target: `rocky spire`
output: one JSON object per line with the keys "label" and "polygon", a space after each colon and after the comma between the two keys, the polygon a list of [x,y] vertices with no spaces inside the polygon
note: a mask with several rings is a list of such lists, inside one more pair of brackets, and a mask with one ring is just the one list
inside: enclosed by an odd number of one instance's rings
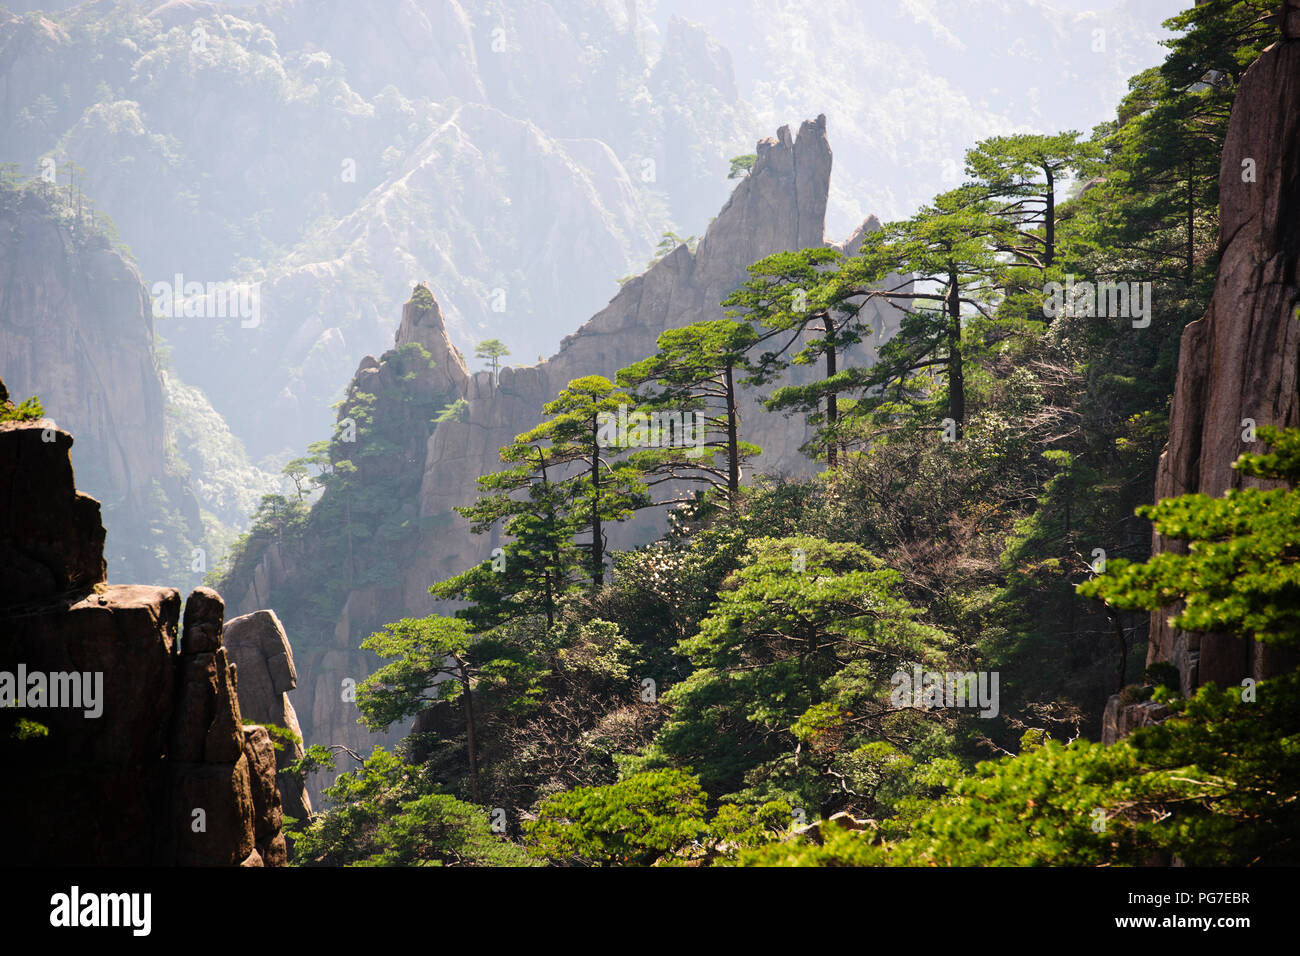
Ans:
{"label": "rocky spire", "polygon": [[402,318],[395,336],[395,347],[399,348],[411,342],[417,342],[428,351],[435,364],[435,379],[441,387],[460,394],[465,390],[469,377],[464,357],[448,337],[444,314],[426,282],[422,281],[415,286],[411,297],[403,308]]}

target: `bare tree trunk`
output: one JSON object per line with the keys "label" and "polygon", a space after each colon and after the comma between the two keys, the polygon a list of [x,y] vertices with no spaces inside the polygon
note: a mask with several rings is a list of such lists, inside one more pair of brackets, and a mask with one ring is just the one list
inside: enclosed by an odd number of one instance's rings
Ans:
{"label": "bare tree trunk", "polygon": [[[832,392],[826,396],[826,423],[829,434],[827,445],[827,460],[828,468],[833,469],[837,466],[838,441],[834,431],[838,421],[838,405],[836,393]],[[834,333],[834,325],[830,311],[827,311],[823,321],[828,343],[826,350],[826,374],[828,379],[833,377],[837,371],[837,354],[835,345],[831,344]]]}
{"label": "bare tree trunk", "polygon": [[[547,631],[548,635],[554,624],[554,595],[552,583],[553,568],[544,568],[546,616],[548,626]],[[539,447],[538,452],[539,469],[541,473],[543,489],[548,502],[552,501],[551,492],[546,466],[544,453]],[[554,508],[548,506],[547,514],[551,529],[556,527],[556,518]],[[557,566],[559,561],[559,550],[553,552]]]}
{"label": "bare tree trunk", "polygon": [[1108,607],[1107,612],[1112,624],[1119,649],[1119,660],[1116,677],[1116,693],[1122,691],[1125,685],[1126,669],[1126,661],[1128,649],[1128,644],[1124,634],[1118,610]]}
{"label": "bare tree trunk", "polygon": [[948,375],[949,379],[949,408],[950,416],[956,425],[958,440],[964,435],[965,404],[964,377],[961,349],[961,321],[958,277],[955,270],[950,270],[948,287],[947,306],[949,318],[948,340],[949,350]]}
{"label": "bare tree trunk", "polygon": [[458,658],[458,662],[463,689],[464,705],[466,725],[467,748],[472,794],[475,802],[481,802],[481,791],[478,770],[474,726],[474,720],[470,682],[470,676],[467,664]]}
{"label": "bare tree trunk", "polygon": [[603,547],[600,508],[600,451],[598,426],[596,416],[592,417],[592,464],[591,475],[593,494],[591,518],[592,528],[592,567],[594,588],[603,587]]}
{"label": "bare tree trunk", "polygon": [[738,413],[732,366],[726,366],[724,373],[727,408],[727,432],[729,463],[728,478],[728,498],[730,507],[734,512],[739,492]]}
{"label": "bare tree trunk", "polygon": [[1193,179],[1194,171],[1193,160],[1189,157],[1187,164],[1187,179],[1186,202],[1187,207],[1186,220],[1186,259],[1187,281],[1189,285],[1192,280],[1194,267],[1194,183]]}
{"label": "bare tree trunk", "polygon": [[1055,211],[1054,178],[1050,165],[1045,165],[1044,170],[1046,178],[1045,213],[1045,247],[1044,266],[1049,267],[1053,264],[1055,249]]}

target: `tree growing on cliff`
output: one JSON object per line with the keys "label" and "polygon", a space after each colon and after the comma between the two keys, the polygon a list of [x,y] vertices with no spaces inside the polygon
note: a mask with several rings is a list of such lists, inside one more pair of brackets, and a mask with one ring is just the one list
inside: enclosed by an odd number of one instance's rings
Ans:
{"label": "tree growing on cliff", "polygon": [[[706,432],[718,433],[721,437],[688,447],[685,443],[664,447],[663,431],[658,432],[659,449],[634,455],[632,461],[658,474],[660,479],[691,480],[691,473],[697,473],[716,487],[723,488],[733,510],[739,493],[743,461],[762,452],[758,446],[740,440],[739,387],[743,378],[757,371],[746,355],[758,338],[749,323],[723,319],[695,323],[682,328],[666,330],[657,338],[657,353],[618,372],[619,385],[636,391],[645,398],[644,408],[651,412],[670,411],[701,416]],[[723,469],[714,464],[718,451],[726,458]]]}
{"label": "tree growing on cliff", "polygon": [[[686,246],[689,251],[694,253],[698,245],[699,237],[695,235],[683,237],[670,230],[663,233],[656,247],[654,255],[647,264],[648,269],[676,250],[680,246]],[[621,286],[634,276],[626,276],[618,280]]]}
{"label": "tree growing on cliff", "polygon": [[627,404],[627,395],[617,390],[609,380],[598,375],[571,380],[555,399],[544,406],[548,419],[520,435],[501,451],[503,461],[532,465],[538,446],[547,449],[547,465],[563,476],[553,481],[559,487],[566,517],[577,534],[589,533],[589,544],[585,547],[592,586],[599,588],[604,582],[606,547],[604,527],[610,522],[626,520],[636,509],[650,504],[643,475],[631,462],[617,457],[621,449],[602,443],[602,420],[618,414],[620,404]]}
{"label": "tree growing on cliff", "polygon": [[1152,520],[1157,534],[1190,544],[1185,554],[1166,550],[1140,565],[1119,559],[1107,562],[1105,573],[1079,586],[1080,593],[1126,609],[1155,611],[1179,602],[1182,606],[1171,622],[1180,630],[1250,634],[1262,642],[1288,648],[1300,645],[1300,558],[1294,552],[1300,534],[1300,430],[1262,427],[1257,434],[1274,449],[1266,454],[1243,454],[1232,467],[1251,478],[1284,482],[1287,488],[1237,488],[1216,499],[1203,494],[1186,495],[1139,508],[1139,514]]}
{"label": "tree growing on cliff", "polygon": [[743,179],[751,173],[756,162],[757,157],[756,154],[743,154],[730,158],[729,165],[728,179]]}
{"label": "tree growing on cliff", "polygon": [[554,480],[559,474],[548,447],[538,444],[527,446],[509,446],[502,456],[519,463],[516,467],[478,478],[478,483],[484,494],[472,505],[455,509],[470,520],[473,533],[482,534],[501,523],[503,532],[512,539],[483,562],[428,589],[435,597],[468,601],[470,606],[455,612],[478,632],[543,612],[548,633],[555,624],[560,598],[574,586],[580,563],[574,539],[577,530],[570,515],[564,489]]}
{"label": "tree growing on cliff", "polygon": [[16,422],[37,420],[44,417],[44,410],[37,397],[33,396],[19,403],[14,403],[8,400],[7,392],[2,389],[4,384],[0,383],[0,422]]}
{"label": "tree growing on cliff", "polygon": [[[992,320],[990,306],[1000,294],[998,282],[1003,263],[997,250],[1012,240],[1012,227],[994,212],[991,204],[974,187],[966,186],[942,194],[910,219],[890,224],[866,236],[859,254],[844,260],[839,269],[826,274],[830,288],[818,292],[815,302],[851,306],[878,299],[904,312],[898,333],[878,350],[878,362],[853,382],[867,394],[855,409],[860,413],[907,414],[918,410],[930,414],[942,410],[955,426],[955,438],[961,439],[967,417],[967,322],[970,315]],[[903,289],[889,277],[905,276],[919,288]],[[944,388],[937,397],[933,376],[936,370],[943,374]]]}
{"label": "tree growing on cliff", "polygon": [[492,374],[492,380],[494,387],[499,381],[500,360],[510,354],[508,347],[498,339],[492,338],[478,343],[475,352],[476,356],[487,360]]}
{"label": "tree growing on cliff", "polygon": [[306,492],[305,486],[311,479],[309,469],[311,462],[308,457],[304,456],[290,460],[282,469],[281,473],[293,483],[297,499],[301,502]]}
{"label": "tree growing on cliff", "polygon": [[[1278,35],[1275,0],[1217,0],[1193,5],[1164,23],[1176,35],[1165,62],[1134,77],[1115,122],[1099,127],[1095,137],[1107,157],[1103,180],[1087,194],[1090,217],[1094,219],[1091,241],[1103,248],[1123,250],[1126,274],[1156,281],[1180,280],[1187,285],[1210,286],[1214,275],[1220,160],[1226,140],[1228,120],[1236,90],[1246,69]],[[1233,157],[1243,175],[1248,157]]]}
{"label": "tree growing on cliff", "polygon": [[[820,360],[824,361],[824,377],[806,385],[783,385],[764,402],[769,411],[781,412],[791,408],[811,413],[809,421],[821,426],[821,441],[828,467],[835,468],[838,456],[839,395],[853,388],[863,370],[839,368],[839,359],[846,348],[861,341],[864,332],[858,317],[859,309],[829,294],[835,289],[826,274],[836,268],[843,256],[834,248],[812,248],[772,255],[748,267],[749,279],[721,303],[732,315],[761,325],[766,331],[756,339],[755,345],[772,345],[754,364],[755,380],[765,382],[790,365],[806,366]],[[816,337],[806,338],[811,329]]]}

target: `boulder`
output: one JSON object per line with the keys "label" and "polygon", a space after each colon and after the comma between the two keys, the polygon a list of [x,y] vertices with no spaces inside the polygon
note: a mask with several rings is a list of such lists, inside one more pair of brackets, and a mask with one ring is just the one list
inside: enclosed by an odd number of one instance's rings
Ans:
{"label": "boulder", "polygon": [[1102,742],[1109,744],[1122,739],[1138,728],[1151,726],[1165,719],[1170,712],[1167,706],[1151,700],[1133,702],[1121,693],[1110,696],[1103,714]]}
{"label": "boulder", "polygon": [[242,753],[234,763],[172,764],[171,830],[167,835],[173,842],[172,862],[179,865],[216,866],[237,866],[255,849],[253,784],[248,759]]}
{"label": "boulder", "polygon": [[253,804],[253,828],[256,848],[266,865],[284,865],[286,855],[281,833],[282,817],[281,801],[276,782],[276,755],[271,737],[264,726],[250,725],[244,728],[243,749],[250,768],[251,793]]}
{"label": "boulder", "polygon": [[[260,610],[233,619],[226,624],[223,639],[226,652],[237,667],[240,712],[245,719],[284,727],[302,739],[302,732],[295,709],[289,699],[289,692],[297,686],[297,673],[289,640],[275,611]],[[299,780],[281,772],[277,778],[284,811],[297,820],[309,820],[312,811],[310,799]],[[279,769],[303,757],[303,744],[281,741],[282,749],[275,754],[275,766]]]}
{"label": "boulder", "polygon": [[185,655],[215,651],[221,646],[224,615],[224,600],[213,590],[206,587],[199,587],[192,592],[186,602],[180,652]]}
{"label": "boulder", "polygon": [[[0,672],[89,675],[100,690],[94,717],[83,708],[0,708],[0,753],[6,766],[22,769],[8,775],[0,793],[0,817],[5,834],[5,861],[14,864],[96,864],[147,865],[154,862],[154,837],[166,815],[166,753],[175,682],[174,654],[180,597],[174,589],[137,586],[109,586],[35,607],[0,607]],[[19,717],[44,725],[48,734],[18,741],[13,737]]]}
{"label": "boulder", "polygon": [[105,580],[104,544],[105,534],[98,501],[75,490],[70,453],[74,438],[48,419],[0,423],[0,567],[0,606],[37,600],[70,590],[88,589]]}

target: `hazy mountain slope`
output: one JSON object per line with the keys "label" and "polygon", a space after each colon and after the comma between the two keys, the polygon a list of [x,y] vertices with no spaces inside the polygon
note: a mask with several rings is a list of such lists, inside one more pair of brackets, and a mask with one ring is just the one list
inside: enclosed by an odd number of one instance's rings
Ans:
{"label": "hazy mountain slope", "polygon": [[[507,362],[529,364],[611,299],[619,276],[641,271],[663,229],[700,234],[728,194],[727,159],[790,118],[824,113],[839,148],[827,215],[831,235],[846,235],[868,212],[902,215],[958,173],[961,151],[979,137],[1012,124],[1079,128],[1103,117],[1127,75],[1156,58],[1157,23],[1180,4],[1165,0],[1120,3],[1104,14],[1068,12],[1035,0],[910,0],[906,4],[748,0],[697,6],[676,0],[374,0],[274,0],[258,4],[92,2],[48,5],[46,14],[0,14],[0,159],[78,185],[113,217],[148,284],[261,282],[256,318],[155,315],[157,334],[172,345],[175,376],[195,387],[263,471],[271,471],[329,429],[330,407],[361,357],[391,343],[398,308],[414,282],[427,280],[445,313],[449,335],[466,355],[481,338],[501,337],[513,351]],[[222,479],[194,474],[209,517],[228,507]],[[1095,29],[1105,29],[1102,50],[1093,52]]]}
{"label": "hazy mountain slope", "polygon": [[201,576],[191,572],[193,550],[204,542],[198,505],[186,482],[182,467],[172,459],[164,415],[163,392],[155,363],[153,330],[145,291],[138,272],[78,208],[70,191],[33,185],[21,190],[0,182],[0,372],[19,400],[37,394],[48,417],[77,437],[71,453],[82,491],[99,500],[107,533],[104,552],[110,582],[160,578],[193,583]]}
{"label": "hazy mountain slope", "polygon": [[981,138],[998,133],[1088,128],[1110,117],[1131,76],[1161,59],[1161,22],[1189,5],[1183,0],[1125,0],[1081,5],[1104,10],[1074,12],[1047,0],[748,0],[703,4],[682,0],[658,0],[644,7],[647,19],[663,20],[678,14],[698,21],[733,54],[740,93],[769,126],[793,116],[825,112],[839,148],[826,226],[832,234],[845,234],[872,211],[887,219],[906,216],[944,185],[956,186],[965,150]]}
{"label": "hazy mountain slope", "polygon": [[429,0],[382,3],[279,3],[237,8],[195,3],[162,4],[149,19],[130,3],[95,2],[62,14],[9,16],[0,21],[0,62],[9,95],[0,106],[1,157],[32,171],[44,159],[83,166],[82,186],[115,219],[148,281],[216,283],[235,277],[264,282],[263,316],[255,328],[217,318],[159,318],[159,333],[174,345],[178,374],[200,387],[258,459],[293,454],[328,427],[328,406],[360,357],[391,340],[394,310],[412,281],[428,279],[446,305],[453,334],[465,349],[486,336],[502,337],[524,361],[547,350],[616,291],[614,279],[643,265],[676,212],[714,206],[726,195],[726,158],[751,139],[726,54],[683,22],[673,27],[662,63],[648,60],[645,43],[617,4],[514,2],[468,7]]}

